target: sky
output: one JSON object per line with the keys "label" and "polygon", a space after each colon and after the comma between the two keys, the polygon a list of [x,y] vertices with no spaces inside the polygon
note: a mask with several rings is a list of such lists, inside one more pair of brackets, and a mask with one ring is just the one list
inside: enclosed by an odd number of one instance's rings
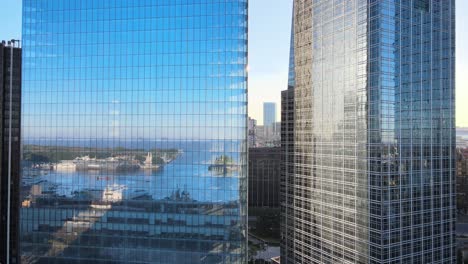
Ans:
{"label": "sky", "polygon": [[[249,115],[257,120],[259,124],[263,124],[263,102],[277,102],[277,116],[280,117],[280,92],[287,88],[288,63],[289,51],[290,29],[292,9],[292,0],[249,0]],[[468,25],[468,0],[457,0],[457,29],[456,98],[456,121],[458,127],[468,127],[468,47],[468,30],[463,30],[464,26]],[[2,0],[2,7],[0,11],[0,16],[4,22],[0,28],[0,39],[21,39],[21,0]]]}

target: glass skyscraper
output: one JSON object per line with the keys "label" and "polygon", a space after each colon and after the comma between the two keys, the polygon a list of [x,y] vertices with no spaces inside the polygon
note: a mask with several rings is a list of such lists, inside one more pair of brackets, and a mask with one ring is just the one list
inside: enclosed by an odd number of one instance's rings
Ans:
{"label": "glass skyscraper", "polygon": [[294,61],[295,67],[294,108],[294,156],[293,179],[287,180],[285,206],[289,208],[288,229],[283,234],[282,263],[454,263],[456,259],[454,230],[455,218],[454,162],[455,146],[454,98],[455,26],[455,1],[417,0],[400,1],[394,0],[339,0],[295,0],[294,5]]}
{"label": "glass skyscraper", "polygon": [[21,144],[20,140],[21,86],[22,51],[17,41],[11,42],[2,41],[0,44],[0,118],[1,122],[0,127],[0,216],[0,263],[18,263],[19,225],[18,221],[19,211],[18,196],[19,198],[20,172],[20,150]]}
{"label": "glass skyscraper", "polygon": [[276,103],[272,102],[265,102],[263,105],[263,114],[264,134],[265,138],[268,138],[272,136],[276,133]]}
{"label": "glass skyscraper", "polygon": [[23,67],[21,215],[20,249],[21,263],[247,263],[247,258],[247,111],[247,0],[152,0],[142,1],[120,0],[103,1],[81,0],[23,0]]}
{"label": "glass skyscraper", "polygon": [[263,105],[264,127],[265,126],[274,126],[276,122],[276,103],[270,102],[265,102]]}
{"label": "glass skyscraper", "polygon": [[289,57],[288,78],[288,84],[287,89],[281,92],[281,153],[280,180],[280,204],[281,212],[280,229],[281,235],[280,246],[281,256],[285,256],[287,252],[285,251],[291,243],[294,243],[294,236],[290,235],[294,232],[294,205],[293,201],[294,197],[294,191],[292,187],[295,179],[294,168],[294,111],[295,113],[294,102],[295,72],[295,66],[294,45],[295,41],[294,34],[294,7],[292,17],[290,43]]}

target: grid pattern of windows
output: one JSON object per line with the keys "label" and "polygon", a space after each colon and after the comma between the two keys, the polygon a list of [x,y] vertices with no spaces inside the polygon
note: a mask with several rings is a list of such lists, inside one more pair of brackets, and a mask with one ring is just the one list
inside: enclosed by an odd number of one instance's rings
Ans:
{"label": "grid pattern of windows", "polygon": [[[290,85],[288,90],[282,91],[281,100],[281,160],[280,195],[281,217],[281,250],[285,250],[288,246],[288,245],[294,243],[290,240],[293,239],[292,232],[294,232],[294,226],[290,224],[294,222],[293,206],[292,201],[294,198],[294,189],[291,187],[294,182],[294,103],[294,87]],[[287,254],[282,252],[280,256],[284,257],[288,256]],[[281,260],[282,262],[286,262],[286,260]]]}
{"label": "grid pattern of windows", "polygon": [[454,71],[455,1],[406,1],[386,0],[370,1],[352,0],[348,1],[296,0],[294,9],[295,45],[295,76],[294,176],[285,191],[293,197],[286,201],[293,221],[286,224],[293,227],[285,233],[287,244],[282,247],[284,263],[451,263],[455,262],[454,245],[454,147]]}
{"label": "grid pattern of windows", "polygon": [[[1,141],[0,148],[0,215],[2,216],[0,220],[0,262],[7,263],[7,249],[9,245],[9,263],[19,263],[18,250],[19,222],[18,224],[19,209],[18,199],[19,193],[20,171],[20,123],[21,101],[21,70],[22,66],[21,55],[21,49],[17,47],[13,47],[13,72],[11,72],[11,46],[0,43],[0,137]],[[13,77],[12,82],[12,89],[11,106],[12,110],[11,123],[11,169],[10,186],[8,183],[9,145],[10,135],[9,131],[10,119],[10,77],[11,73]],[[8,225],[8,193],[10,187],[10,221]],[[10,232],[10,241],[6,240],[8,231]]]}
{"label": "grid pattern of windows", "polygon": [[293,11],[291,27],[290,49],[288,75],[288,89],[281,92],[281,166],[280,189],[281,223],[281,262],[285,263],[293,261],[284,259],[289,255],[284,251],[293,243],[291,234],[294,232],[294,226],[290,224],[294,222],[293,206],[291,201],[294,199],[294,189],[289,187],[294,183],[294,97],[295,75],[295,66],[294,61],[295,57],[294,52],[294,9]]}
{"label": "grid pattern of windows", "polygon": [[370,229],[371,261],[382,263],[408,262],[413,263],[454,263],[456,259],[454,230],[455,212],[455,142],[454,97],[455,1],[380,1],[370,5],[371,19],[370,25],[369,88],[369,144]]}
{"label": "grid pattern of windows", "polygon": [[21,232],[21,263],[246,263],[247,157],[247,72],[247,0],[149,0],[141,1],[119,0],[104,1],[46,0],[24,0],[23,15],[24,78],[22,123],[23,137]]}
{"label": "grid pattern of windows", "polygon": [[279,207],[279,190],[280,176],[281,154],[281,149],[278,147],[262,147],[260,148],[249,148],[249,182],[248,186],[249,204],[249,208],[258,207],[270,207],[275,208]]}

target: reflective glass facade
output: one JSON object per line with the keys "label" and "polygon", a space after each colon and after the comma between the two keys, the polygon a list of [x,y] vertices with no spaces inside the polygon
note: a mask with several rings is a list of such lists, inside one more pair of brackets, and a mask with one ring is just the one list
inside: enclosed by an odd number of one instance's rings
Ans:
{"label": "reflective glass facade", "polygon": [[[290,44],[289,57],[288,76],[288,88],[294,88],[295,84],[295,65],[294,46],[294,14],[292,16],[291,29]],[[294,9],[293,8],[293,13],[294,13]]]}
{"label": "reflective glass facade", "polygon": [[455,127],[454,113],[455,1],[415,0],[408,1],[388,0],[369,1],[365,0],[335,1],[296,0],[294,17],[295,35],[295,71],[296,77],[294,113],[294,177],[286,192],[292,197],[286,201],[294,220],[288,224],[292,229],[286,235],[289,242],[283,249],[283,263],[455,263],[454,238],[455,205],[454,174]]}
{"label": "reflective glass facade", "polygon": [[[18,218],[19,214],[19,206],[18,202],[20,177],[20,138],[21,84],[22,52],[17,43],[8,43],[8,44],[1,42],[0,48],[0,141],[0,215],[1,215],[0,222],[0,263],[7,263],[7,258],[11,264],[19,262],[18,246],[19,228]],[[12,84],[11,89],[12,93],[10,98],[10,79]],[[11,98],[11,119],[10,118],[10,100]],[[11,123],[11,139],[10,136],[10,121]],[[10,149],[11,145],[11,155],[9,155]]]}
{"label": "reflective glass facade", "polygon": [[22,263],[246,263],[247,157],[247,0],[151,0],[141,1],[119,0],[106,1],[44,0],[23,0],[23,65],[21,227],[20,247]]}
{"label": "reflective glass facade", "polygon": [[292,235],[294,231],[294,212],[293,199],[295,198],[294,193],[294,146],[294,96],[295,76],[294,35],[294,8],[293,10],[291,28],[288,79],[288,85],[287,89],[281,92],[281,164],[280,168],[281,172],[280,181],[280,196],[281,218],[280,228],[281,234],[280,248],[281,252],[282,262],[286,262],[287,248],[294,243],[294,236]]}

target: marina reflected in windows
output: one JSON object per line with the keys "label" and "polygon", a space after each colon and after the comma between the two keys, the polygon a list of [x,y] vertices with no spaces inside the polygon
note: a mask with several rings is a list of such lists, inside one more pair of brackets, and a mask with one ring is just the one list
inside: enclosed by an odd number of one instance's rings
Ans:
{"label": "marina reflected in windows", "polygon": [[193,1],[95,1],[23,0],[23,64],[21,228],[21,256],[24,263],[246,263],[246,173],[247,27],[247,0],[230,0],[221,2]]}

